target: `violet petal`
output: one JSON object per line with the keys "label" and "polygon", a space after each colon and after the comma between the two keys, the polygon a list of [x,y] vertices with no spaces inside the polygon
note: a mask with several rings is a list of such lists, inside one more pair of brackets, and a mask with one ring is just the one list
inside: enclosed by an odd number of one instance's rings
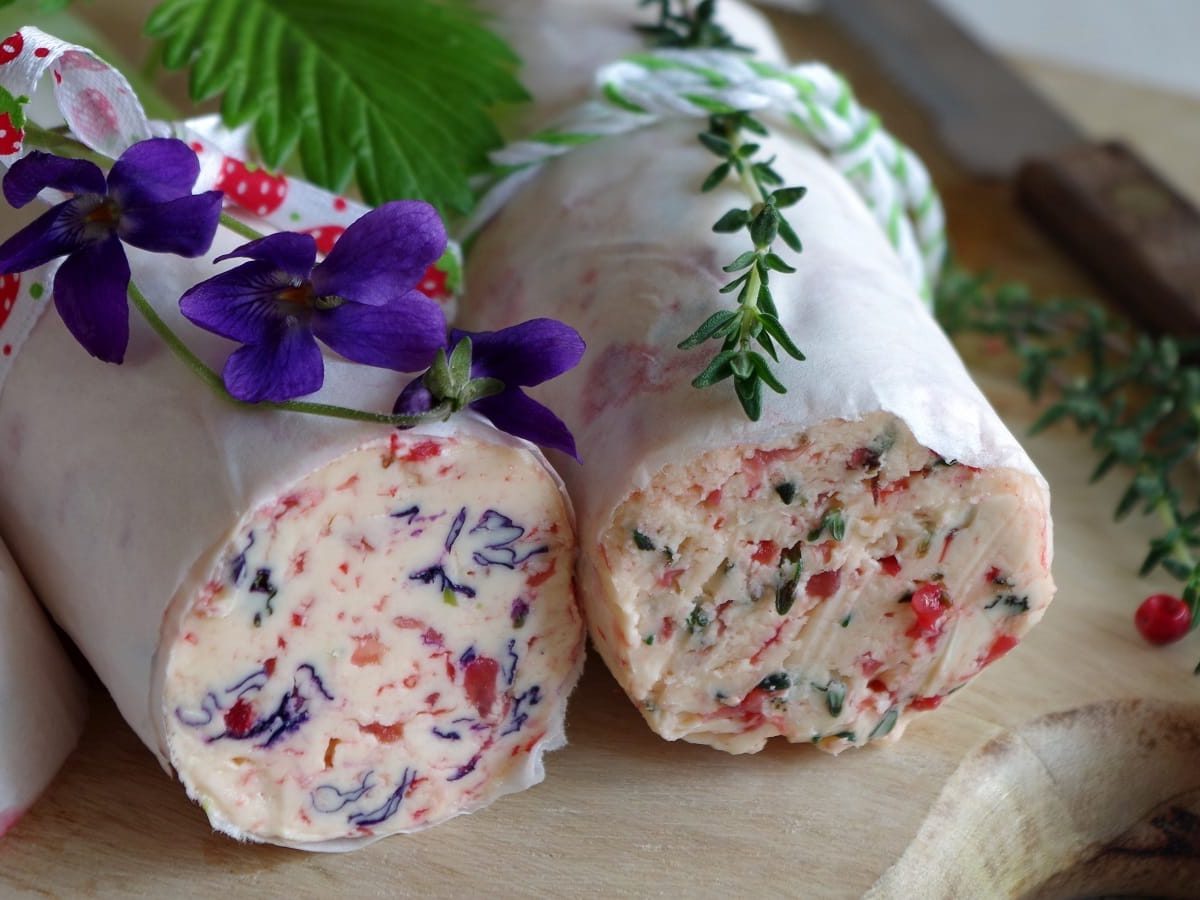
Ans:
{"label": "violet petal", "polygon": [[212,191],[196,195],[189,195],[160,204],[123,210],[118,225],[118,236],[131,245],[151,252],[170,253],[185,257],[197,257],[207,252],[210,248],[218,226],[223,197],[221,191]]}
{"label": "violet petal", "polygon": [[252,261],[215,276],[192,287],[180,298],[180,309],[184,316],[200,327],[224,337],[246,343],[259,343],[267,340],[286,316],[285,304],[277,298],[278,292],[291,284],[285,274],[270,262]]}
{"label": "violet petal", "polygon": [[189,195],[199,175],[200,165],[196,153],[183,141],[172,138],[153,138],[131,145],[113,164],[107,179],[108,192],[115,197],[124,209],[128,209],[168,202]]}
{"label": "violet petal", "polygon": [[537,318],[498,331],[473,333],[454,330],[450,339],[455,344],[464,333],[472,338],[472,376],[477,377],[494,377],[504,381],[507,386],[533,386],[563,374],[578,364],[587,346],[577,331],[564,323],[548,318]]}
{"label": "violet petal", "polygon": [[491,420],[496,427],[510,434],[523,438],[543,447],[560,450],[579,461],[574,439],[566,425],[548,408],[524,394],[519,388],[513,388],[496,395],[475,401],[470,406]]}
{"label": "violet petal", "polygon": [[3,179],[3,193],[9,204],[17,209],[34,200],[43,189],[50,188],[73,194],[105,194],[106,190],[103,172],[98,166],[88,160],[60,157],[40,151],[33,151],[13,164]]}
{"label": "violet petal", "polygon": [[371,306],[349,302],[332,309],[315,311],[311,327],[316,336],[347,359],[359,363],[407,372],[422,370],[429,366],[438,350],[446,345],[446,326],[443,311],[436,303],[417,291],[411,291],[405,296],[385,306]]}
{"label": "violet petal", "polygon": [[417,201],[392,201],[368,212],[349,226],[328,255],[312,272],[312,283],[318,296],[337,296],[362,304],[377,306],[384,305],[414,288],[429,266],[440,258],[446,247],[445,229],[436,211],[428,204]]}
{"label": "violet petal", "polygon": [[268,262],[295,279],[308,280],[316,258],[316,243],[311,235],[292,232],[279,232],[247,243],[227,253],[215,258],[214,263],[234,258],[247,258]]}
{"label": "violet petal", "polygon": [[267,340],[241,347],[229,357],[223,371],[224,382],[231,395],[246,402],[272,401],[281,402],[318,391],[323,382],[323,359],[318,345],[307,328],[288,322],[280,322]]}
{"label": "violet petal", "polygon": [[423,383],[423,374],[411,381],[403,390],[395,402],[393,409],[393,414],[413,415],[429,411],[434,405],[433,396]]}
{"label": "violet petal", "polygon": [[130,279],[130,269],[120,241],[114,236],[105,240],[87,245],[72,253],[58,270],[54,280],[54,298],[56,307],[68,330],[90,354],[106,362],[121,363],[128,343],[129,325],[127,292]]}
{"label": "violet petal", "polygon": [[0,273],[20,272],[34,268],[83,246],[82,230],[76,226],[73,200],[52,208],[0,245]]}

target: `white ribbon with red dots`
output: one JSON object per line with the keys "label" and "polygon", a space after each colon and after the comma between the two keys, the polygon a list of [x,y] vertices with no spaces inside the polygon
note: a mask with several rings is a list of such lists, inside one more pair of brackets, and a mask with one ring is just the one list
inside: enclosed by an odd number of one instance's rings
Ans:
{"label": "white ribbon with red dots", "polygon": [[[0,85],[14,97],[32,97],[48,72],[52,74],[55,104],[72,136],[99,153],[114,158],[132,144],[153,136],[175,136],[187,142],[196,152],[202,168],[194,191],[222,190],[227,196],[226,211],[262,232],[289,230],[312,234],[320,254],[328,253],[347,226],[370,208],[296,178],[272,173],[250,162],[249,129],[226,130],[215,115],[173,123],[149,122],[138,98],[123,75],[83,47],[69,44],[30,26],[0,41]],[[0,391],[21,347],[51,299],[51,287],[59,260],[25,273],[0,275]],[[445,257],[427,272],[418,288],[444,306],[448,320],[453,318],[453,302],[460,287],[461,253],[453,244]],[[0,161],[6,168],[23,155],[23,132],[6,112],[0,114]],[[47,128],[61,123],[38,122]]]}

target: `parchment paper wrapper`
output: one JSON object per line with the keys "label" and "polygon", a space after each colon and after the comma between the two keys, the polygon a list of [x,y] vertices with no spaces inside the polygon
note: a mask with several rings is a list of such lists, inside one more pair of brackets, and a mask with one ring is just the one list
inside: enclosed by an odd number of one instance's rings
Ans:
{"label": "parchment paper wrapper", "polygon": [[[1035,525],[1029,538],[1030,610],[1004,641],[1036,622],[1050,597],[1048,493],[1045,481],[972,381],[950,343],[925,309],[885,236],[853,189],[824,157],[778,123],[762,148],[789,185],[807,185],[807,197],[787,213],[804,244],[803,254],[779,251],[799,271],[771,280],[781,319],[808,358],[772,366],[788,390],[784,397],[765,390],[761,421],[747,421],[727,383],[701,391],[689,386],[718,346],[684,352],[675,345],[714,311],[732,306],[732,297],[717,293],[728,277],[720,268],[749,248],[748,236],[714,234],[710,225],[730,208],[747,206],[747,198],[731,181],[704,195],[699,186],[716,161],[695,139],[704,126],[700,120],[670,122],[577,149],[547,165],[481,233],[471,253],[462,326],[479,329],[534,315],[557,316],[577,328],[590,345],[582,367],[536,392],[539,399],[562,413],[575,435],[585,464],[560,466],[579,512],[582,587],[593,641],[657,729],[669,737],[689,736],[686,727],[655,721],[645,672],[651,639],[631,597],[616,595],[602,551],[619,510],[631,497],[660,498],[663,479],[698,477],[687,465],[722,449],[750,458],[755,448],[795,448],[838,423],[901,422],[920,446],[966,466],[1009,472],[1021,485],[1023,508]],[[580,74],[597,65],[591,47],[610,57],[620,40],[616,33],[575,30],[585,5],[589,17],[625,4],[531,3],[497,4],[497,8],[527,12],[537,29],[509,32],[528,65],[536,101],[557,114],[572,91],[580,99],[589,87]],[[735,39],[774,55],[778,49],[742,7],[722,4]],[[738,746],[732,737],[690,736],[736,750],[758,749],[760,741]],[[638,41],[623,29],[629,51]]]}
{"label": "parchment paper wrapper", "polygon": [[[7,279],[0,328],[0,435],[6,450],[0,521],[57,621],[76,639],[141,739],[204,806],[213,826],[234,836],[322,850],[349,849],[388,833],[419,830],[542,780],[542,753],[564,743],[565,702],[582,664],[582,623],[570,586],[574,517],[561,483],[538,450],[471,415],[401,434],[384,426],[249,409],[215,396],[135,317],[125,365],[111,368],[88,358],[46,306],[55,263]],[[42,96],[29,110],[44,126],[64,121],[73,136],[110,158],[152,133],[178,135],[196,151],[201,165],[196,190],[220,189],[232,213],[265,234],[283,228],[309,233],[322,255],[366,207],[303,182],[247,165],[247,128],[227,132],[211,117],[183,123],[149,123],[127,80],[92,53],[30,27],[7,38],[1,82],[13,95]],[[191,261],[130,251],[132,277],[162,316],[216,371],[236,346],[190,326],[177,311],[184,290],[217,272],[211,260],[245,241],[222,231],[208,257]],[[385,412],[410,377],[329,359],[319,402]],[[417,287],[438,301],[449,301],[459,279],[456,248],[425,273]],[[7,166],[25,151],[22,132],[10,130],[0,155]]]}
{"label": "parchment paper wrapper", "polygon": [[86,690],[6,547],[0,542],[0,837],[9,830],[49,784],[79,738],[86,715]]}

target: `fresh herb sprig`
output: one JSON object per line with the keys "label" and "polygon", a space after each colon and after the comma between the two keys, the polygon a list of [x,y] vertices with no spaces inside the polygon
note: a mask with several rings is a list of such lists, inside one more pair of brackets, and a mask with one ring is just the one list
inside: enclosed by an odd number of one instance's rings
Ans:
{"label": "fresh herb sprig", "polygon": [[715,21],[716,0],[702,0],[693,9],[689,0],[640,0],[640,7],[655,6],[659,7],[659,22],[652,24],[640,24],[634,27],[654,46],[676,48],[702,47],[720,49],[745,50],[749,49],[737,44],[727,30]]}
{"label": "fresh herb sprig", "polygon": [[1100,458],[1091,478],[1094,482],[1120,468],[1129,482],[1116,508],[1117,520],[1138,509],[1161,520],[1162,530],[1151,542],[1139,574],[1146,576],[1159,567],[1183,583],[1182,598],[1191,610],[1191,629],[1200,627],[1200,514],[1200,503],[1182,485],[1200,450],[1200,366],[1192,362],[1200,348],[1200,340],[1183,341],[1139,333],[1094,302],[1072,299],[1037,300],[1023,284],[999,284],[951,265],[944,274],[934,298],[937,317],[949,334],[975,333],[1002,340],[1020,362],[1019,382],[1035,401],[1050,393],[1054,398],[1033,426],[1035,432],[1065,420],[1089,435]]}
{"label": "fresh herb sprig", "polygon": [[710,116],[708,131],[699,134],[699,141],[721,161],[702,182],[701,191],[707,193],[734,176],[750,198],[750,206],[731,208],[712,227],[718,233],[748,232],[752,246],[723,268],[726,273],[741,273],[721,288],[721,293],[738,292],[737,309],[716,311],[677,347],[689,350],[709,340],[722,341],[721,349],[692,383],[695,388],[707,388],[732,376],[736,395],[746,415],[755,422],[761,417],[763,384],[780,394],[787,393],[763,355],[753,348],[756,342],[776,363],[779,359],[776,345],[798,362],[805,359],[779,319],[769,284],[770,272],[789,273],[797,271],[774,251],[777,237],[798,254],[803,246],[783,211],[799,202],[807,192],[805,187],[781,187],[783,180],[773,167],[774,158],[758,159],[761,144],[746,139],[747,133],[762,137],[768,134],[766,127],[746,111]]}

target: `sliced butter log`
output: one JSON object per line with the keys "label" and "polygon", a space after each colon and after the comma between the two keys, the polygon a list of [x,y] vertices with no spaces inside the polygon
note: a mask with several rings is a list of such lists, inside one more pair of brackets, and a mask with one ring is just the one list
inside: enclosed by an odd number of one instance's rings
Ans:
{"label": "sliced butter log", "polygon": [[4,544],[0,542],[0,836],[4,835],[46,788],[78,740],[86,715],[86,690]]}
{"label": "sliced butter log", "polygon": [[[0,402],[0,440],[6,448],[0,523],[17,545],[31,581],[95,667],[130,724],[222,831],[238,837],[320,849],[346,849],[383,835],[425,828],[542,780],[542,752],[563,744],[565,703],[581,666],[583,626],[573,595],[574,520],[560,481],[536,449],[471,418],[412,431],[236,407],[213,394],[137,324],[125,366],[107,366],[88,358],[52,313],[43,317],[19,355]],[[134,278],[176,328],[216,365],[232,348],[183,322],[174,303],[186,286],[214,272],[210,262],[169,261],[134,253]],[[324,401],[387,409],[406,377],[328,359]]]}
{"label": "sliced butter log", "polygon": [[[933,708],[1014,646],[1041,617],[1053,594],[1047,484],[979,391],[922,303],[882,231],[850,185],[819,153],[790,136],[768,140],[764,149],[789,185],[807,185],[809,195],[790,212],[805,252],[784,255],[799,271],[771,283],[782,320],[809,358],[777,365],[787,396],[766,393],[761,422],[747,422],[728,383],[700,392],[688,384],[713,352],[676,350],[676,343],[723,305],[721,266],[747,249],[747,237],[713,234],[710,224],[747,198],[731,184],[704,195],[698,188],[715,161],[695,140],[702,122],[670,123],[575,150],[549,165],[483,230],[470,260],[464,327],[491,329],[528,316],[557,316],[579,329],[590,346],[581,369],[541,389],[538,398],[566,414],[585,464],[560,467],[579,511],[581,589],[593,642],[655,732],[738,752],[755,752],[775,734],[833,752],[901,734],[913,713]],[[513,35],[527,59],[540,51]]]}

